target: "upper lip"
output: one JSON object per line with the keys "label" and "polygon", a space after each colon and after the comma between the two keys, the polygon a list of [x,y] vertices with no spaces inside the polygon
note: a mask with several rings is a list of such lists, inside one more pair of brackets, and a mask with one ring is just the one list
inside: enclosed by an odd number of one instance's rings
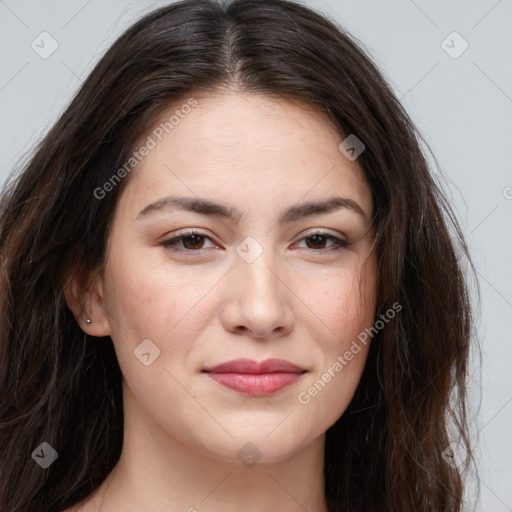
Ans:
{"label": "upper lip", "polygon": [[290,362],[282,359],[269,359],[259,362],[249,359],[237,359],[218,364],[218,365],[206,368],[202,371],[214,373],[231,373],[254,374],[259,374],[279,372],[294,373],[302,373],[306,371]]}

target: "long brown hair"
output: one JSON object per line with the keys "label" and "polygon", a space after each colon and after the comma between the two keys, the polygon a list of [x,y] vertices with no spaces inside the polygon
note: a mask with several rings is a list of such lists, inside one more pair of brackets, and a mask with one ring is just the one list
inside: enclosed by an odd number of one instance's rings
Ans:
{"label": "long brown hair", "polygon": [[[331,511],[457,512],[463,509],[463,475],[472,460],[467,417],[466,376],[473,322],[465,265],[470,259],[459,225],[420,148],[422,137],[362,45],[338,24],[300,4],[285,0],[238,0],[222,3],[206,0],[184,0],[151,12],[128,29],[108,50],[19,174],[12,174],[3,191],[0,214],[0,510],[12,512],[58,512],[87,497],[104,480],[119,459],[123,441],[122,376],[110,338],[92,338],[82,331],[64,300],[63,289],[72,272],[87,272],[102,266],[114,209],[131,173],[101,199],[96,192],[129,160],[137,143],[171,102],[232,84],[245,91],[303,100],[321,110],[339,131],[340,140],[353,133],[366,145],[358,160],[373,194],[378,262],[378,297],[376,318],[399,302],[402,312],[375,335],[358,389],[347,410],[326,433],[325,492]],[[57,451],[58,459],[43,471],[30,455],[44,441]],[[455,438],[467,456],[465,465],[449,464],[443,454]]]}

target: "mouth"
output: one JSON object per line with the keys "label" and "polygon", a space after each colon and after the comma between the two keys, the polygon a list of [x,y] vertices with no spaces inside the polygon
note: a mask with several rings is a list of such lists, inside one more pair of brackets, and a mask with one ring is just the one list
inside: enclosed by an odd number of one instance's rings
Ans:
{"label": "mouth", "polygon": [[263,396],[272,394],[296,382],[307,370],[282,359],[269,359],[261,362],[257,362],[249,359],[238,359],[219,364],[213,367],[205,368],[202,372],[207,374],[211,378],[220,384],[228,388],[238,392],[253,396]]}

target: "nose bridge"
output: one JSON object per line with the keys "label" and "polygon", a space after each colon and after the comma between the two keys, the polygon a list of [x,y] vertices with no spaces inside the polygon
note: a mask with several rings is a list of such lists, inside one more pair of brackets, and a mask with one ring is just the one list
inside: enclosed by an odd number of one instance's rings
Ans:
{"label": "nose bridge", "polygon": [[292,321],[292,313],[288,306],[286,295],[288,288],[285,284],[286,280],[282,273],[280,261],[273,248],[271,237],[262,237],[258,240],[250,235],[236,247],[237,254],[234,263],[234,270],[229,291],[230,310],[229,321],[233,328],[245,327],[258,337],[267,337],[276,329],[288,331]]}
{"label": "nose bridge", "polygon": [[277,295],[280,295],[283,284],[279,275],[280,270],[279,259],[276,255],[271,242],[271,237],[258,237],[248,236],[239,245],[236,249],[238,256],[235,263],[237,278],[242,286],[256,298],[262,298],[268,300],[278,299]]}

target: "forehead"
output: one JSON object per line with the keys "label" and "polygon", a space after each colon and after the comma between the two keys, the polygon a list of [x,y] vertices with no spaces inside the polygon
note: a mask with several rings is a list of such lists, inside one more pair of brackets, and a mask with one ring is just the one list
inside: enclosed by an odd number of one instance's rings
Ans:
{"label": "forehead", "polygon": [[246,210],[253,205],[259,209],[278,200],[280,210],[284,203],[318,199],[338,193],[357,201],[366,212],[371,215],[371,194],[358,161],[350,161],[337,149],[343,138],[325,116],[306,103],[291,99],[229,91],[210,95],[192,96],[196,102],[193,108],[181,108],[189,98],[176,102],[163,113],[143,140],[150,136],[155,142],[154,146],[135,168],[133,179],[125,191],[124,198],[135,209],[168,194],[179,193],[228,200]]}

